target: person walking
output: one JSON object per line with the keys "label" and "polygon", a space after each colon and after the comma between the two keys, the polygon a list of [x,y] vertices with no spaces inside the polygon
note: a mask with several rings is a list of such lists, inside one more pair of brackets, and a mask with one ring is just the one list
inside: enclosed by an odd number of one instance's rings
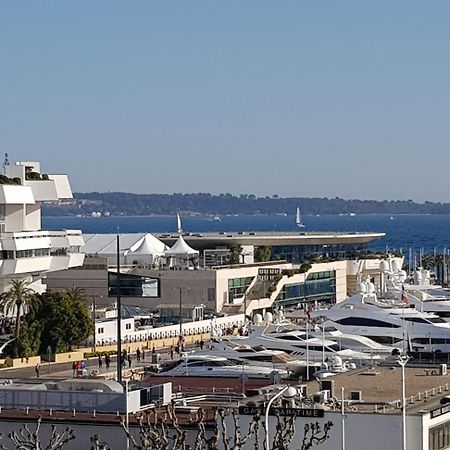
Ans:
{"label": "person walking", "polygon": [[173,361],[174,357],[174,347],[172,344],[170,347],[170,357]]}
{"label": "person walking", "polygon": [[36,377],[39,378],[40,378],[40,367],[39,362],[37,365],[36,363],[35,369]]}
{"label": "person walking", "polygon": [[110,368],[111,358],[109,354],[106,354],[105,359],[106,370]]}
{"label": "person walking", "polygon": [[139,348],[136,351],[137,362],[139,363],[141,360],[141,352]]}
{"label": "person walking", "polygon": [[128,354],[127,361],[128,359],[128,368],[131,368],[132,363],[132,359],[131,354]]}
{"label": "person walking", "polygon": [[74,361],[72,364],[72,375],[74,379],[76,377],[77,367],[77,363]]}
{"label": "person walking", "polygon": [[102,357],[100,354],[98,357],[98,367],[100,371],[103,367],[103,362]]}
{"label": "person walking", "polygon": [[144,362],[145,358],[145,351],[146,350],[142,349],[142,359]]}

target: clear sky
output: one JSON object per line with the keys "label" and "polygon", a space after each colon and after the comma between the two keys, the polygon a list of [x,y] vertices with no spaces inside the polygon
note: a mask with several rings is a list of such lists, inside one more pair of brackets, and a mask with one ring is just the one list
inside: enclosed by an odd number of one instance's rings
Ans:
{"label": "clear sky", "polygon": [[74,191],[85,191],[253,193],[257,195],[303,196],[450,201],[450,0],[305,1],[225,0],[183,1],[56,1],[26,2],[7,0],[0,2],[0,131],[1,153],[8,152],[11,160],[42,160],[44,171],[70,174]]}

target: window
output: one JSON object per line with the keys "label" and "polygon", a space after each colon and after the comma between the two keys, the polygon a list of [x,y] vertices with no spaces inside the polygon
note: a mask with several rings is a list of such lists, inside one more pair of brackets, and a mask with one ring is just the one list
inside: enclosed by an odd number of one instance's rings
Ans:
{"label": "window", "polygon": [[241,278],[228,279],[228,302],[233,304],[235,299],[243,297],[246,291],[254,279],[254,277],[245,277]]}
{"label": "window", "polygon": [[[147,297],[156,298],[160,296],[160,283],[158,278],[153,278],[131,274],[126,274],[122,273],[120,277],[120,294],[125,297]],[[117,275],[113,272],[108,272],[108,296],[117,296]]]}
{"label": "window", "polygon": [[307,280],[304,282],[292,284],[286,284],[278,296],[276,302],[284,306],[316,301],[321,301],[330,303],[335,301],[335,271],[323,271],[309,274]]}
{"label": "window", "polygon": [[359,317],[346,317],[335,321],[338,323],[344,325],[352,326],[373,327],[398,328],[400,328],[400,325],[393,324],[386,322],[374,319]]}
{"label": "window", "polygon": [[99,334],[103,334],[104,333],[104,329],[102,326],[100,329],[99,327],[97,333]]}
{"label": "window", "polygon": [[126,330],[131,330],[131,325],[132,324],[128,323],[126,325]]}
{"label": "window", "polygon": [[418,323],[426,323],[424,324],[430,323],[422,318],[412,317],[405,317],[404,321],[405,320],[406,321]]}

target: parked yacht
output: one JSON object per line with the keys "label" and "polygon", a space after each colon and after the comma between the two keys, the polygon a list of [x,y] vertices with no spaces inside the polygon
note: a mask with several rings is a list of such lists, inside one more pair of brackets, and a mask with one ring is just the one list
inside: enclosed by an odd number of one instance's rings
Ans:
{"label": "parked yacht", "polygon": [[402,291],[406,296],[408,303],[420,311],[436,314],[445,320],[450,321],[450,289],[437,285],[432,284],[430,271],[419,267],[414,273],[414,278],[412,283],[406,283],[406,272],[399,270],[389,271],[386,283],[384,296],[389,299],[397,299],[401,297]]}
{"label": "parked yacht", "polygon": [[332,326],[344,333],[358,334],[367,337],[384,344],[400,346],[418,351],[433,351],[450,352],[450,324],[436,315],[420,311],[398,300],[379,299],[375,293],[372,283],[361,283],[361,292],[333,306],[327,310],[317,310],[312,313],[313,317],[323,317],[327,320],[324,326]]}
{"label": "parked yacht", "polygon": [[345,360],[366,361],[381,359],[379,355],[372,355],[365,353],[355,351],[342,345],[340,347],[335,340],[313,337],[306,337],[304,332],[283,327],[281,328],[277,325],[270,325],[266,326],[255,326],[248,337],[234,338],[249,345],[255,346],[259,345],[271,350],[281,350],[298,359],[307,359],[312,362],[317,361],[323,361],[328,357],[338,356]]}
{"label": "parked yacht", "polygon": [[289,373],[285,370],[279,370],[269,367],[257,365],[243,364],[235,364],[224,357],[208,355],[192,355],[188,354],[177,360],[171,361],[164,364],[156,376],[181,376],[204,377],[229,377],[264,378],[269,379],[274,377],[287,378]]}

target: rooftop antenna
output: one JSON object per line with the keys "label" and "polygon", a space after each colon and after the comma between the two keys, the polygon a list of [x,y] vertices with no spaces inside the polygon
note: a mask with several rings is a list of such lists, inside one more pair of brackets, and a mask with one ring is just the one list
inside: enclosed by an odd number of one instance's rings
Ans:
{"label": "rooftop antenna", "polygon": [[10,165],[9,164],[8,153],[5,153],[3,165],[3,172],[5,175],[6,171],[6,166]]}

